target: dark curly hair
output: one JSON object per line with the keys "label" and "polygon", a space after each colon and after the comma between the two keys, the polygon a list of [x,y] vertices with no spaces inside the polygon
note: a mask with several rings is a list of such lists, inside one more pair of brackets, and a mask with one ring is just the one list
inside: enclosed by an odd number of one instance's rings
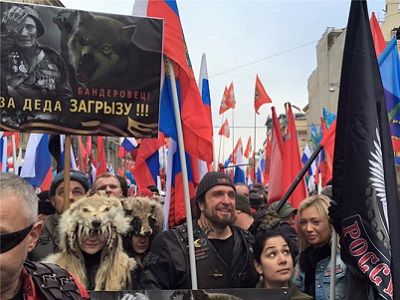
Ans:
{"label": "dark curly hair", "polygon": [[254,259],[255,259],[257,263],[261,264],[261,257],[265,243],[269,238],[281,236],[284,239],[288,246],[293,260],[294,261],[293,253],[290,240],[280,229],[281,228],[277,227],[273,229],[268,229],[263,232],[256,240],[254,246]]}

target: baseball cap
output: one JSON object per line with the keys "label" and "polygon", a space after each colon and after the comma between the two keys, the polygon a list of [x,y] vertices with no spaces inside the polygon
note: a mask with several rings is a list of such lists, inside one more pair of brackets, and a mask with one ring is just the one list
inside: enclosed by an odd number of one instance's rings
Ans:
{"label": "baseball cap", "polygon": [[[70,172],[70,181],[76,181],[80,183],[87,193],[90,188],[90,184],[88,178],[82,172],[76,171],[74,171],[74,170]],[[54,178],[51,184],[50,188],[49,197],[50,197],[54,196],[57,188],[64,180],[64,171],[60,171]]]}
{"label": "baseball cap", "polygon": [[249,198],[242,194],[238,193],[236,195],[236,209],[246,213],[250,215],[252,215],[250,202]]}
{"label": "baseball cap", "polygon": [[[294,209],[290,204],[286,202],[282,208],[281,209],[279,213],[279,217],[281,218],[285,218],[289,216],[290,214],[298,212],[297,211],[297,209]],[[277,211],[278,206],[280,202],[278,200],[270,205],[270,208],[274,210],[275,211]]]}

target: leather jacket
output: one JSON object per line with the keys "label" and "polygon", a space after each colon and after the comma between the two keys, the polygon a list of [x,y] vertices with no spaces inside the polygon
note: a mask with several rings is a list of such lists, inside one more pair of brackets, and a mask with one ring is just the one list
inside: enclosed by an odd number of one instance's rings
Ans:
{"label": "leather jacket", "polygon": [[[195,244],[195,255],[197,271],[198,287],[202,289],[206,289],[239,288],[244,287],[251,288],[256,285],[258,278],[254,265],[252,245],[253,241],[251,234],[235,226],[231,226],[234,238],[233,249],[232,264],[227,266],[203,231],[198,226],[196,222],[193,222],[193,229]],[[139,283],[139,289],[190,289],[191,285],[186,224],[186,223],[171,230],[165,231],[156,236],[153,242],[149,253],[144,260],[144,268],[142,276]]]}
{"label": "leather jacket", "polygon": [[[88,294],[80,282],[72,275],[67,273],[66,271],[55,265],[49,264],[26,262],[21,273],[22,284],[21,288],[24,299],[29,300],[36,300],[69,299],[73,300],[86,299],[90,299]],[[68,275],[69,277],[64,277],[64,275]],[[43,280],[47,277],[46,281]]]}

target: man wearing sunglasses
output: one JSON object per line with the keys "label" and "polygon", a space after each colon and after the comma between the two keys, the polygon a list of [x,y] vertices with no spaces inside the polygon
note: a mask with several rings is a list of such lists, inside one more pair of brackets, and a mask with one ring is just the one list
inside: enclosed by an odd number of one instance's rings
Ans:
{"label": "man wearing sunglasses", "polygon": [[30,300],[39,299],[57,299],[54,295],[59,294],[63,296],[63,299],[88,299],[88,295],[80,283],[73,278],[68,272],[55,265],[39,263],[33,263],[26,261],[28,253],[34,248],[39,237],[42,227],[42,223],[38,218],[38,199],[33,188],[23,179],[13,174],[7,173],[0,173],[0,286],[0,299],[26,299]]}

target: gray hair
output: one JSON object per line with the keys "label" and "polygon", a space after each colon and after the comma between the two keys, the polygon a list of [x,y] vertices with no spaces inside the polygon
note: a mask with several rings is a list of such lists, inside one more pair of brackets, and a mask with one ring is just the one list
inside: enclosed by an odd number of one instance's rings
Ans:
{"label": "gray hair", "polygon": [[29,224],[36,221],[38,216],[38,198],[33,187],[26,181],[22,178],[18,176],[11,173],[0,172],[0,197],[1,201],[6,201],[8,195],[12,195],[17,197],[21,200],[22,204],[21,208]]}

